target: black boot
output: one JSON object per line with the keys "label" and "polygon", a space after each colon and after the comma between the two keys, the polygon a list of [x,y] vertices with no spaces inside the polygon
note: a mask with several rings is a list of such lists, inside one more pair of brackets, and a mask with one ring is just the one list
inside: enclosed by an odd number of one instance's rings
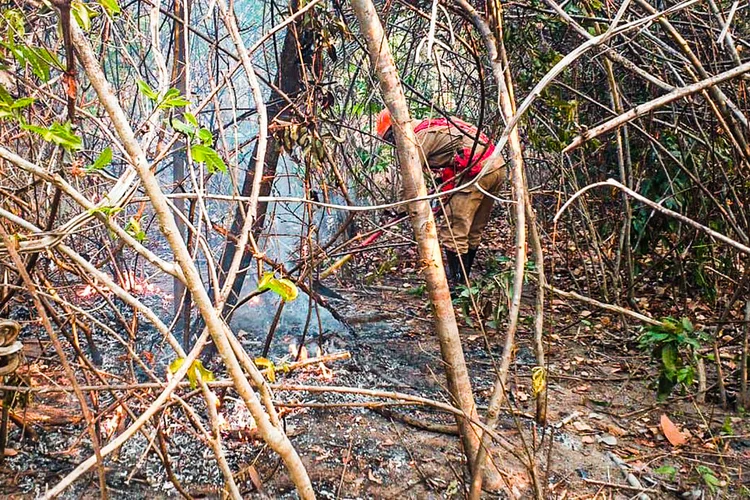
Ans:
{"label": "black boot", "polygon": [[461,259],[458,254],[445,248],[446,260],[446,274],[450,288],[453,290],[458,285],[463,284],[463,275],[461,267]]}
{"label": "black boot", "polygon": [[464,266],[465,276],[470,277],[471,268],[472,268],[475,258],[477,252],[477,248],[470,248],[466,254],[462,255],[462,258]]}

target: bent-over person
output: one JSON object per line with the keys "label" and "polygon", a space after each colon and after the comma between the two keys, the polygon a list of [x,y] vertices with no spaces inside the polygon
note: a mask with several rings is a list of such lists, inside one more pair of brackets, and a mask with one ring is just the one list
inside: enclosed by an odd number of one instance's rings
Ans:
{"label": "bent-over person", "polygon": [[[445,203],[445,218],[439,226],[439,237],[446,256],[446,272],[451,288],[464,283],[470,272],[486,226],[491,216],[494,199],[484,194],[480,188],[493,195],[499,193],[506,176],[505,162],[498,162],[475,183],[451,194]],[[422,164],[424,168],[437,175],[441,190],[446,191],[461,185],[477,176],[494,150],[494,145],[486,135],[478,132],[476,127],[452,116],[451,118],[436,118],[414,121],[413,125]],[[386,108],[380,112],[377,118],[377,133],[385,142],[394,143],[391,113]]]}

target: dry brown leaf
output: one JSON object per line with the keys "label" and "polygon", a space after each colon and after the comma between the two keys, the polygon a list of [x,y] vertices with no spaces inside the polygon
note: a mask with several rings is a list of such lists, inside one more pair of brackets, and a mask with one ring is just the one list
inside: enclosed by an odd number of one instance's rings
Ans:
{"label": "dry brown leaf", "polygon": [[637,438],[634,441],[638,444],[645,447],[651,448],[655,448],[656,444],[652,441],[647,439]]}
{"label": "dry brown leaf", "polygon": [[674,446],[678,446],[682,445],[686,443],[686,438],[679,430],[673,422],[668,418],[666,414],[662,414],[660,421],[661,428],[664,435],[670,443]]}
{"label": "dry brown leaf", "polygon": [[608,433],[612,435],[617,437],[621,437],[625,435],[626,431],[623,429],[613,424],[606,426],[606,428]]}
{"label": "dry brown leaf", "polygon": [[373,473],[371,470],[368,470],[368,479],[378,484],[382,484],[382,479],[381,479],[375,475]]}
{"label": "dry brown leaf", "polygon": [[577,431],[582,432],[588,432],[593,431],[592,427],[586,423],[579,421],[574,421],[573,425]]}
{"label": "dry brown leaf", "polygon": [[263,483],[260,476],[257,470],[253,465],[249,465],[245,471],[258,492],[264,492]]}

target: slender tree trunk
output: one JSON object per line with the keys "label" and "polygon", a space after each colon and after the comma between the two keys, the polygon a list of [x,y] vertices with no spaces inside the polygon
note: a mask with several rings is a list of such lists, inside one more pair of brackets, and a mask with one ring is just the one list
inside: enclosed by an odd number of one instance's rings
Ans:
{"label": "slender tree trunk", "polygon": [[[506,398],[506,383],[513,357],[527,256],[526,251],[526,214],[530,214],[529,223],[535,224],[524,172],[523,155],[518,128],[514,126],[508,137],[515,209],[516,236],[515,245],[515,262],[513,292],[509,314],[509,320],[501,363],[487,411],[487,425],[491,428],[495,426],[499,417],[501,404]],[[498,88],[500,110],[507,124],[511,121],[516,112],[516,107],[512,97],[510,75],[503,70],[501,52],[505,53],[501,39],[496,40],[486,20],[465,0],[455,1],[468,15],[481,36],[489,56],[493,72]],[[539,369],[545,370],[543,338],[544,284],[544,266],[541,242],[535,226],[532,230],[534,247],[539,273],[537,294],[534,345]],[[482,476],[481,471],[488,443],[487,436],[484,432],[476,461],[480,465],[473,472],[469,498],[479,499],[482,491]],[[541,487],[535,474],[532,454],[527,450],[527,467],[532,479],[537,498],[541,498]],[[543,422],[546,418],[546,395],[543,389],[537,395],[537,418]],[[499,7],[494,9],[497,32],[502,34],[502,20]]]}
{"label": "slender tree trunk", "polygon": [[[291,23],[287,30],[280,56],[275,86],[271,91],[267,108],[269,121],[288,114],[287,109],[290,105],[286,98],[292,99],[304,89],[303,70],[304,61],[300,60],[300,54],[305,52],[300,47],[298,28],[298,23]],[[264,156],[263,176],[260,187],[259,196],[268,196],[271,192],[282,147],[271,135],[268,140]],[[252,252],[245,247],[241,263],[225,305],[224,314],[226,315],[237,302],[252,258]],[[251,197],[255,176],[253,167],[259,154],[256,144],[240,193],[241,196]],[[237,251],[237,240],[228,239],[221,263],[221,280],[223,281]],[[238,235],[245,224],[248,208],[245,204],[241,203],[237,207],[231,229],[231,235]],[[268,202],[258,202],[257,207],[256,220],[252,234],[257,238],[263,229]],[[293,13],[298,9],[298,0],[290,0],[290,7]]]}
{"label": "slender tree trunk", "polygon": [[[427,201],[416,201],[408,205],[410,219],[418,245],[419,256],[435,318],[435,328],[440,345],[450,392],[457,407],[474,420],[478,417],[464,357],[454,311],[446,278],[433,214]],[[384,100],[393,117],[393,125],[405,196],[409,198],[424,197],[427,193],[415,137],[405,97],[380,19],[371,0],[352,0],[352,6],[360,25],[360,30],[366,41],[372,65],[377,75]],[[479,430],[465,418],[456,418],[470,471],[477,467],[474,462],[479,445]]]}
{"label": "slender tree trunk", "polygon": [[740,389],[739,404],[741,408],[747,410],[750,405],[750,393],[748,393],[748,351],[750,348],[750,300],[747,300],[745,307],[745,312],[743,330],[743,336],[741,357],[740,378]]}
{"label": "slender tree trunk", "polygon": [[[173,39],[173,62],[171,78],[171,85],[179,90],[182,95],[186,95],[187,85],[187,61],[185,20],[189,20],[190,0],[174,0],[173,13],[178,21],[174,20]],[[189,324],[190,320],[190,295],[185,293],[184,285],[178,278],[174,278],[174,313],[183,319],[177,323],[182,324],[183,332],[182,344],[184,349],[189,350],[191,344]],[[185,178],[185,164],[186,156],[184,150],[185,143],[181,141],[175,145],[176,150],[173,156],[173,183],[178,192],[184,190],[180,188]],[[178,198],[173,201],[177,210],[184,212],[184,199]],[[178,217],[177,222],[180,233],[184,238],[185,232],[184,223]],[[177,108],[174,112],[178,119],[183,120],[183,108]]]}

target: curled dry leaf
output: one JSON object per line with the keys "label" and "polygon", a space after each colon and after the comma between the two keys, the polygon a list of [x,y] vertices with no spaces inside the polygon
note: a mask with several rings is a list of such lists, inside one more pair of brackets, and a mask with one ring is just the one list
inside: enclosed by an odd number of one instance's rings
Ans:
{"label": "curled dry leaf", "polygon": [[608,433],[616,437],[621,437],[623,436],[628,432],[623,429],[613,424],[605,426]]}
{"label": "curled dry leaf", "polygon": [[577,431],[582,432],[588,432],[593,431],[593,429],[589,424],[579,421],[574,421],[573,425]]}
{"label": "curled dry leaf", "polygon": [[686,440],[685,436],[681,433],[674,423],[665,415],[667,414],[662,414],[660,421],[661,428],[664,435],[670,443],[674,446],[679,446],[685,444]]}
{"label": "curled dry leaf", "polygon": [[382,479],[381,479],[372,472],[372,470],[368,470],[368,478],[369,480],[378,484],[382,484]]}

